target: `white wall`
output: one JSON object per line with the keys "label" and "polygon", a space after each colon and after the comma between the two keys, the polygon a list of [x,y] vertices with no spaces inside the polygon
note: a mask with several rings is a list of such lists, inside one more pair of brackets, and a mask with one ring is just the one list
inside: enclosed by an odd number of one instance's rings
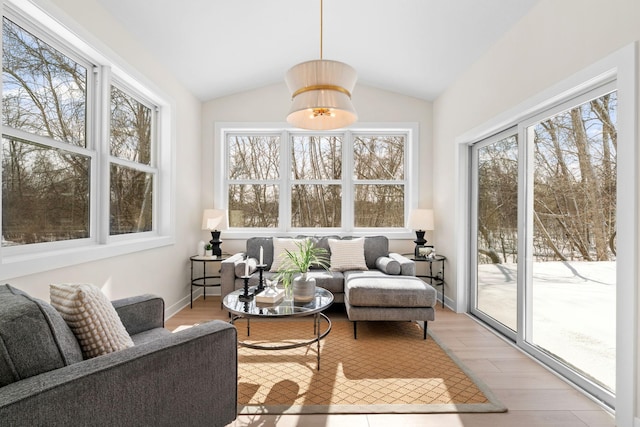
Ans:
{"label": "white wall", "polygon": [[[463,277],[457,278],[456,271],[463,271],[458,263],[458,256],[464,249],[462,240],[464,231],[460,229],[461,215],[466,215],[458,195],[465,184],[459,178],[465,175],[458,165],[459,155],[456,140],[474,129],[479,129],[521,103],[630,43],[640,39],[640,3],[636,0],[611,0],[606,2],[599,0],[541,0],[537,5],[443,94],[434,102],[434,155],[437,160],[434,164],[434,204],[436,213],[441,219],[435,232],[441,252],[447,254],[450,266],[447,282],[450,286],[447,292],[450,298],[459,299],[465,296],[467,284]],[[629,401],[632,396],[618,394],[618,425],[631,426],[636,403]],[[618,384],[618,390],[633,392],[638,382],[637,378],[634,384]],[[629,369],[629,373],[636,372],[636,366],[618,366],[618,369]],[[638,194],[629,194],[633,199],[637,210]],[[464,305],[457,308],[464,311]]]}
{"label": "white wall", "polygon": [[[220,144],[214,131],[215,122],[269,122],[284,123],[290,106],[290,94],[284,82],[258,89],[213,100],[204,104],[202,119],[203,148],[202,167],[202,199],[205,206],[214,207],[214,168],[217,164],[214,155],[214,144]],[[359,122],[417,122],[419,126],[419,160],[420,164],[419,207],[431,208],[433,196],[431,183],[433,178],[432,123],[432,104],[426,101],[381,90],[373,87],[357,84],[353,94],[353,103],[359,117]],[[223,232],[222,237],[224,251],[233,253],[244,249],[244,240],[226,240]],[[395,251],[404,252],[412,252],[414,245],[411,240],[390,241],[390,248]]]}
{"label": "white wall", "polygon": [[112,299],[144,293],[153,293],[163,297],[170,312],[188,303],[189,283],[188,257],[193,254],[200,236],[192,230],[200,229],[201,211],[200,195],[201,103],[188,92],[165,70],[94,0],[39,0],[35,2],[97,49],[120,62],[129,70],[144,77],[172,101],[175,108],[176,167],[175,172],[175,210],[176,232],[174,245],[127,255],[7,280],[11,284],[45,300],[49,298],[48,285],[53,282],[89,282],[100,286]]}
{"label": "white wall", "polygon": [[[457,245],[454,215],[442,215],[443,212],[456,212],[456,198],[458,186],[456,138],[477,127],[629,43],[640,38],[640,28],[637,24],[637,19],[640,14],[640,2],[633,0],[617,0],[604,3],[599,0],[569,0],[563,1],[543,0],[459,79],[434,103],[434,155],[438,160],[434,165],[434,186],[439,190],[433,194],[436,212],[444,219],[435,232],[442,253],[448,254],[451,274],[455,273]],[[450,281],[455,284],[456,278],[452,276]],[[454,297],[454,289],[450,289],[450,295]]]}

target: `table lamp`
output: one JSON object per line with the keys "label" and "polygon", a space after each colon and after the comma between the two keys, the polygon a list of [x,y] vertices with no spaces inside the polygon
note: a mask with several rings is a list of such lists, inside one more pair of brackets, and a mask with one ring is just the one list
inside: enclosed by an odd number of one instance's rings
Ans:
{"label": "table lamp", "polygon": [[222,243],[220,239],[220,231],[228,229],[227,211],[222,209],[205,209],[203,214],[202,227],[203,230],[210,230],[212,238],[209,243],[212,245],[212,254],[216,256],[222,256],[222,251],[219,245]]}
{"label": "table lamp", "polygon": [[427,241],[424,237],[425,233],[425,230],[434,230],[434,219],[433,210],[429,209],[413,209],[410,213],[407,225],[407,227],[415,230],[416,234],[416,240],[413,242],[417,244],[414,250],[414,256],[419,257],[419,248],[424,247]]}

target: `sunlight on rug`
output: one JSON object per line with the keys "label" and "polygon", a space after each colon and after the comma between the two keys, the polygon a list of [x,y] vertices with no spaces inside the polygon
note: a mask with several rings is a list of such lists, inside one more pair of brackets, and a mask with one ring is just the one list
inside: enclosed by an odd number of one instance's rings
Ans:
{"label": "sunlight on rug", "polygon": [[[316,369],[316,345],[289,350],[267,351],[239,347],[238,390],[239,413],[291,414],[326,413],[386,413],[503,412],[507,409],[494,397],[490,390],[451,354],[434,340],[431,334],[427,340],[422,340],[422,329],[413,322],[358,322],[358,340],[353,339],[352,323],[345,320],[333,320],[332,332],[321,342],[321,370]],[[309,339],[313,334],[313,321],[309,318],[300,320],[251,322],[251,337],[246,337],[246,324],[243,320],[236,323],[239,340],[264,344],[268,342],[287,343]]]}

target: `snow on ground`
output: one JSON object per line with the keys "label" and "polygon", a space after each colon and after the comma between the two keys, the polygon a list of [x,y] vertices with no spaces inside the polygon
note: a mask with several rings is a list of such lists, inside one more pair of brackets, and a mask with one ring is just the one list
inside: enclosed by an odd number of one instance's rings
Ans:
{"label": "snow on ground", "polygon": [[[615,391],[615,359],[616,283],[616,262],[568,262],[536,262],[533,267],[532,305],[533,319],[532,343],[544,349],[589,375],[609,388]],[[516,291],[517,269],[515,264],[482,264],[478,270],[478,308],[497,320],[515,330],[516,326]]]}

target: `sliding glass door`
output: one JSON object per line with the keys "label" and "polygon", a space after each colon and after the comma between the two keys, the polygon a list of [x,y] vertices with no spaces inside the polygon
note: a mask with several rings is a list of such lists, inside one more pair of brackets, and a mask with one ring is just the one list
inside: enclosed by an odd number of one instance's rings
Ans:
{"label": "sliding glass door", "polygon": [[518,170],[518,141],[516,130],[511,130],[486,140],[474,147],[474,170],[476,171],[473,188],[474,211],[475,215],[472,250],[472,255],[475,261],[474,272],[476,285],[471,299],[477,314],[507,335],[514,337],[517,330],[517,286],[518,258],[517,254],[518,236],[517,232]]}
{"label": "sliding glass door", "polygon": [[612,406],[615,392],[616,199],[617,151],[616,115],[617,96],[611,87],[601,87],[519,124],[517,128],[472,146],[472,242],[471,271],[475,273],[471,290],[471,312],[501,331],[528,352]]}
{"label": "sliding glass door", "polygon": [[616,93],[612,92],[571,107],[526,126],[527,142],[533,145],[533,166],[530,179],[533,183],[533,200],[530,218],[532,245],[530,288],[528,304],[531,313],[529,333],[525,337],[526,341],[612,393],[615,388],[615,369],[616,205]]}

